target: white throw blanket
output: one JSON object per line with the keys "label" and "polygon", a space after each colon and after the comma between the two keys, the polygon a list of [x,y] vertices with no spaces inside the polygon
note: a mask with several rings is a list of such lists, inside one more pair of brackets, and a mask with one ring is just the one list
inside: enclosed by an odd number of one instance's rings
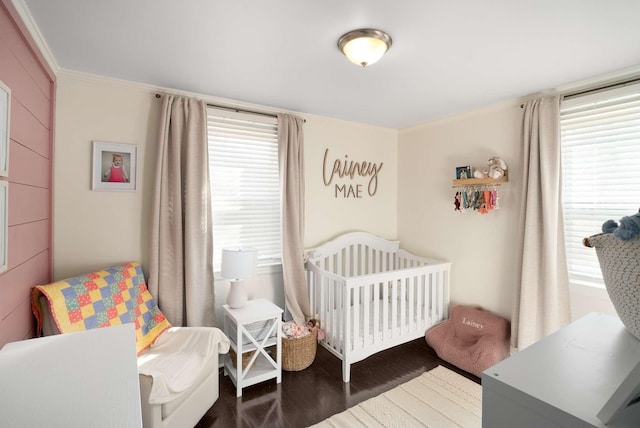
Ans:
{"label": "white throw blanket", "polygon": [[221,354],[228,352],[230,344],[229,340],[223,332],[217,328],[209,327],[173,327],[164,332],[148,350],[138,357],[138,370],[140,374],[151,376],[153,381],[149,399],[149,404],[163,404],[171,401],[191,386],[201,373],[203,367],[216,351]]}

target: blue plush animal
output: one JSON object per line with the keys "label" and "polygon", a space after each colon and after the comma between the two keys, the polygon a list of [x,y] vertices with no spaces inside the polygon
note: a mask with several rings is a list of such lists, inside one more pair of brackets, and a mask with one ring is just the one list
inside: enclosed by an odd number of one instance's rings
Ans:
{"label": "blue plush animal", "polygon": [[640,235],[640,211],[639,213],[621,218],[619,224],[613,220],[609,220],[604,223],[602,227],[602,233],[612,233],[620,239],[625,241],[630,240]]}

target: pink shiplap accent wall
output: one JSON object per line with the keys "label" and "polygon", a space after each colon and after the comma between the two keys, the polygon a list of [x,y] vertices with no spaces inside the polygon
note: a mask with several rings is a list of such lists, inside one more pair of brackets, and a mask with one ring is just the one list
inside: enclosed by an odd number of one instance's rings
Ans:
{"label": "pink shiplap accent wall", "polygon": [[34,333],[34,322],[30,307],[30,286],[51,282],[52,272],[52,205],[53,125],[55,90],[55,76],[44,60],[20,19],[10,0],[0,0],[0,78],[11,90],[11,109],[9,163],[9,176],[0,178],[9,181],[8,250],[8,269],[0,275],[0,348],[6,343],[32,337]]}

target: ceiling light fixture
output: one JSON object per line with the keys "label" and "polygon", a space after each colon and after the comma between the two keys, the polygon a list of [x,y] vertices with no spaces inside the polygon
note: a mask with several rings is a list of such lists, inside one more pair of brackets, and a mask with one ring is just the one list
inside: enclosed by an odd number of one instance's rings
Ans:
{"label": "ceiling light fixture", "polygon": [[355,64],[365,67],[378,61],[392,45],[392,39],[388,34],[380,30],[372,29],[359,29],[348,32],[341,37],[338,42],[338,47],[349,60]]}

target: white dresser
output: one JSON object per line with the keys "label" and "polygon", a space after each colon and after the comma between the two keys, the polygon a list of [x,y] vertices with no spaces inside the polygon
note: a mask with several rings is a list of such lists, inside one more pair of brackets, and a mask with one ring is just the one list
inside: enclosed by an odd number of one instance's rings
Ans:
{"label": "white dresser", "polygon": [[600,314],[590,314],[485,371],[482,375],[483,397],[483,428],[568,428],[581,427],[640,428],[640,341],[628,332],[617,317]]}

